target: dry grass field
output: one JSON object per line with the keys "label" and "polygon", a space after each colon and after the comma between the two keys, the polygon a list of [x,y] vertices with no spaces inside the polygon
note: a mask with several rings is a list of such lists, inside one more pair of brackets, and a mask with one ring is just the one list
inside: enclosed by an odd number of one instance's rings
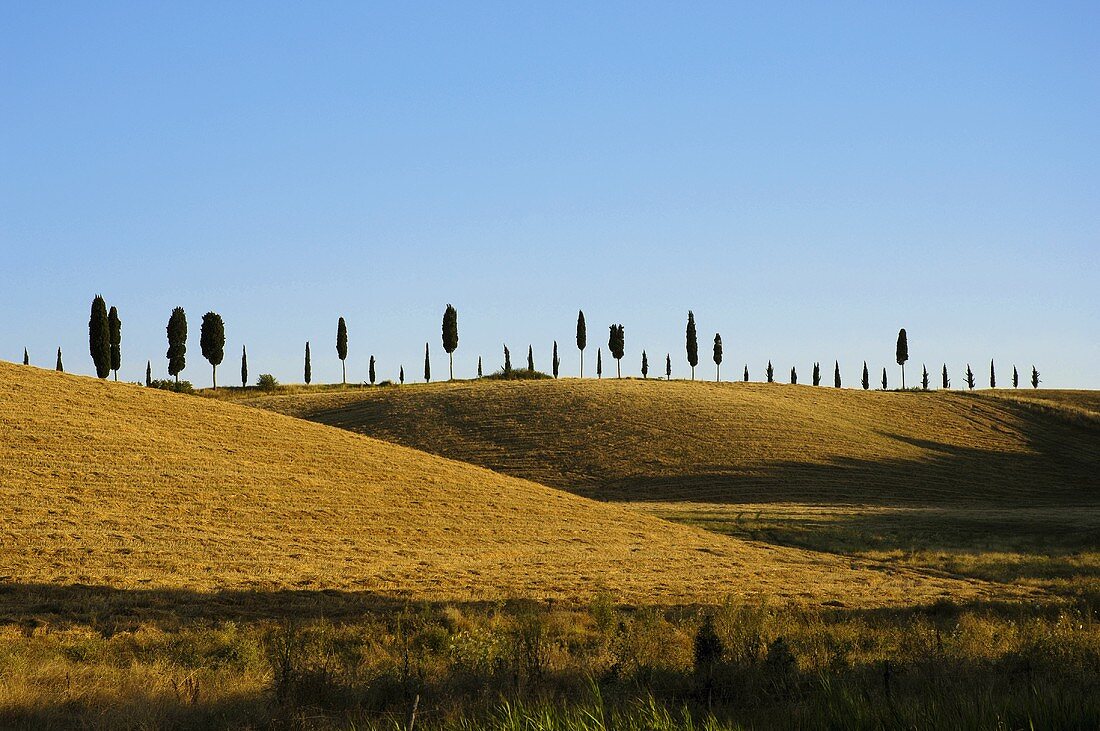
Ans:
{"label": "dry grass field", "polygon": [[359,432],[734,536],[945,571],[953,574],[1037,585],[1071,593],[1100,593],[1100,398],[1086,391],[880,392],[778,384],[591,380],[466,382],[411,387],[295,392],[265,396],[244,396],[248,403]]}

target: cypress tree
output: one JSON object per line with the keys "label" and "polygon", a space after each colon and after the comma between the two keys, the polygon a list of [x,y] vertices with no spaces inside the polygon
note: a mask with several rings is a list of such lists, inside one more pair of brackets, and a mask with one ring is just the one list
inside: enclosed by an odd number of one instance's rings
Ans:
{"label": "cypress tree", "polygon": [[841,388],[842,384],[841,379],[841,375],[838,361],[835,361],[834,376],[834,388]]}
{"label": "cypress tree", "polygon": [[114,380],[118,382],[118,372],[121,366],[121,322],[116,307],[112,306],[109,311],[108,316],[108,324],[110,351],[110,367],[114,374]]}
{"label": "cypress tree", "polygon": [[558,346],[555,339],[553,342],[552,367],[552,372],[555,379],[559,377],[560,362],[558,352]]}
{"label": "cypress tree", "polygon": [[431,373],[430,368],[430,362],[429,345],[426,341],[425,347],[424,368],[424,379],[426,383],[430,382]]}
{"label": "cypress tree", "polygon": [[641,371],[644,379],[647,379],[649,370],[647,356],[646,352],[643,348],[641,367]]}
{"label": "cypress tree", "polygon": [[967,364],[966,376],[966,380],[968,387],[971,391],[975,386],[975,377],[973,373],[969,364]]}
{"label": "cypress tree", "polygon": [[774,383],[774,372],[772,364],[769,359],[766,371],[766,378],[768,383]]}
{"label": "cypress tree", "polygon": [[796,385],[798,381],[797,382],[797,377],[796,368],[792,365],[790,376],[790,382],[792,385]]}
{"label": "cypress tree", "polygon": [[720,367],[723,357],[723,347],[721,337],[719,333],[716,333],[713,345],[713,359],[716,365],[716,382],[720,381]]}
{"label": "cypress tree", "polygon": [[[1034,365],[1033,366],[1031,379],[1031,383],[1034,389],[1038,388],[1040,381],[1040,374]],[[59,357],[59,364],[60,362],[60,355]]]}
{"label": "cypress tree", "polygon": [[100,295],[96,295],[92,303],[89,324],[89,337],[90,353],[94,363],[97,376],[102,379],[107,378],[111,369],[109,321],[107,309],[104,298]]}
{"label": "cypress tree", "polygon": [[617,378],[621,378],[621,360],[624,356],[625,350],[625,342],[624,325],[610,325],[609,346],[609,351],[616,360],[617,374]]}
{"label": "cypress tree", "polygon": [[990,369],[990,388],[996,388],[996,381],[994,361],[991,358]]}
{"label": "cypress tree", "polygon": [[167,327],[167,337],[169,346],[166,355],[168,362],[168,369],[169,375],[173,376],[177,384],[179,383],[179,373],[186,367],[186,348],[187,326],[185,311],[182,307],[175,307],[171,315]]}
{"label": "cypress tree", "polygon": [[23,365],[28,365],[30,364],[29,359],[29,354],[26,348],[24,349],[23,360]]}
{"label": "cypress tree", "polygon": [[509,349],[505,343],[504,348],[504,373],[509,375],[512,371],[512,368]]}
{"label": "cypress tree", "polygon": [[152,380],[151,361],[147,361],[146,377],[145,384],[149,388],[152,384]]}
{"label": "cypress tree", "polygon": [[696,327],[693,312],[689,310],[686,331],[686,345],[687,357],[691,370],[691,380],[694,380],[694,370],[698,363],[698,345]]}
{"label": "cypress tree", "polygon": [[1014,389],[1018,388],[1019,384],[1019,377],[1017,369],[1014,365],[1013,370],[1012,381]]}
{"label": "cypress tree", "polygon": [[348,334],[345,319],[341,316],[338,320],[338,327],[336,345],[338,356],[341,361],[342,371],[342,383],[346,385],[346,360],[348,352]]}
{"label": "cypress tree", "polygon": [[533,346],[529,344],[529,349],[527,359],[527,370],[530,372],[534,372],[535,368],[533,358]]}
{"label": "cypress tree", "polygon": [[305,345],[304,366],[304,380],[306,385],[310,385],[312,376],[311,367],[311,363],[310,344],[308,340]]}
{"label": "cypress tree", "polygon": [[577,346],[580,352],[580,377],[583,378],[583,354],[587,344],[586,331],[586,325],[583,311],[579,310],[578,318],[577,322],[576,339]]}
{"label": "cypress tree", "polygon": [[369,361],[369,367],[368,371],[369,381],[371,385],[375,385],[376,377],[375,357],[371,355]]}
{"label": "cypress tree", "polygon": [[221,364],[224,356],[224,345],[225,341],[224,324],[221,316],[213,312],[207,312],[203,317],[200,330],[200,348],[203,355],[212,366],[213,389],[216,390],[217,385],[216,376],[216,367]]}
{"label": "cypress tree", "polygon": [[922,364],[923,375],[922,376],[922,390],[926,391],[929,390],[929,374],[925,364]]}
{"label": "cypress tree", "polygon": [[902,389],[905,390],[905,381],[904,366],[907,361],[909,356],[908,352],[907,337],[906,331],[903,327],[899,332],[897,341],[896,352],[896,362],[901,366],[902,378]]}
{"label": "cypress tree", "polygon": [[942,369],[942,389],[950,389],[950,381],[948,375],[948,370],[946,365],[944,362]]}
{"label": "cypress tree", "polygon": [[405,376],[404,372],[403,365],[401,365],[399,371],[399,382],[403,385],[405,381]]}
{"label": "cypress tree", "polygon": [[598,379],[602,379],[602,349],[598,348],[597,355],[597,375]]}
{"label": "cypress tree", "polygon": [[887,371],[884,366],[882,373],[882,378],[881,382],[882,386],[882,390],[886,391],[888,387],[887,382]]}
{"label": "cypress tree", "polygon": [[482,357],[480,355],[478,358],[477,375],[479,379],[483,377],[482,361]]}
{"label": "cypress tree", "polygon": [[869,375],[868,366],[865,360],[863,364],[862,378],[861,385],[864,390],[869,390]]}
{"label": "cypress tree", "polygon": [[248,373],[247,354],[245,346],[242,346],[241,375],[241,380],[242,388],[246,388],[248,381]]}
{"label": "cypress tree", "polygon": [[749,374],[747,364],[744,367],[743,378],[743,382],[748,382],[749,380]]}
{"label": "cypress tree", "polygon": [[815,362],[813,367],[812,378],[812,382],[814,386],[820,386],[820,367],[818,362]]}
{"label": "cypress tree", "polygon": [[443,346],[449,357],[449,380],[453,380],[453,352],[457,349],[459,341],[457,317],[457,311],[451,304],[447,304],[443,318],[442,329],[442,336]]}
{"label": "cypress tree", "polygon": [[670,353],[666,353],[666,380],[671,380],[671,358]]}
{"label": "cypress tree", "polygon": [[64,372],[62,360],[62,351],[59,346],[57,353],[56,361],[55,370],[59,372]]}

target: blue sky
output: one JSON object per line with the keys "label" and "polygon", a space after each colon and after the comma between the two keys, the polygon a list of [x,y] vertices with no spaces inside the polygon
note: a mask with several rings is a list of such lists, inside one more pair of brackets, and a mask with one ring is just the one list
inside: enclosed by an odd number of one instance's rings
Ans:
{"label": "blue sky", "polygon": [[421,375],[424,343],[430,341],[436,377],[445,374],[439,322],[448,301],[460,309],[457,375],[472,376],[479,354],[495,369],[506,341],[519,361],[533,343],[538,366],[548,370],[552,340],[562,348],[564,375],[576,374],[575,318],[585,308],[592,361],[612,322],[625,324],[624,373],[636,374],[643,347],[655,367],[671,352],[676,376],[685,376],[684,323],[689,307],[697,315],[706,377],[713,332],[723,333],[727,379],[747,364],[755,381],[770,358],[784,380],[793,364],[806,382],[813,362],[839,362],[853,386],[864,359],[875,373],[891,365],[898,327],[909,330],[911,374],[947,363],[957,387],[968,361],[983,378],[992,357],[1005,384],[1012,365],[1039,365],[1046,386],[1100,388],[1100,3],[985,3],[439,3],[4,3],[0,8],[0,356],[50,366],[60,345],[69,371],[92,373],[85,329],[91,297],[101,291],[124,318],[123,379],[141,380],[147,359],[165,375],[165,325],[173,306],[184,306],[192,329],[185,378],[207,386],[211,376],[197,345],[201,315],[215,309],[227,322],[223,384],[236,379],[241,344],[249,348],[250,370],[298,382],[304,341],[312,341],[314,381],[339,380],[335,321],[343,314],[350,329],[349,379],[364,380],[371,353],[383,378]]}

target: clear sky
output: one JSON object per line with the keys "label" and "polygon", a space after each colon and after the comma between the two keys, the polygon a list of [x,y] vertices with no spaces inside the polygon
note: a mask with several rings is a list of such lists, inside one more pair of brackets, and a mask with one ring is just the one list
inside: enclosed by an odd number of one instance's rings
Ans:
{"label": "clear sky", "polygon": [[223,314],[228,338],[221,382],[237,381],[240,347],[247,344],[251,372],[300,382],[303,342],[312,341],[314,381],[339,380],[335,322],[344,314],[350,327],[349,379],[365,380],[369,355],[378,358],[379,378],[421,377],[424,342],[430,342],[436,378],[446,374],[439,322],[448,301],[460,310],[456,375],[473,376],[479,354],[493,370],[507,342],[518,364],[534,343],[537,366],[548,371],[551,342],[558,339],[566,376],[576,374],[575,319],[582,307],[589,323],[589,368],[613,321],[625,324],[624,374],[636,374],[643,347],[656,371],[671,351],[675,376],[685,376],[684,325],[689,307],[698,318],[703,376],[713,377],[709,343],[719,330],[725,345],[724,377],[760,377],[769,358],[783,381],[794,364],[805,383],[813,362],[840,363],[849,386],[866,358],[875,376],[892,363],[898,327],[909,330],[911,381],[924,361],[935,376],[945,361],[958,388],[968,361],[985,383],[991,357],[1006,385],[1013,365],[1042,370],[1045,387],[1100,387],[1100,3],[507,3],[2,3],[0,16],[0,357],[51,366],[59,344],[70,372],[93,373],[86,339],[90,300],[100,291],[123,317],[123,379],[142,380],[147,358],[165,376],[165,324],[174,305],[186,308],[191,330],[185,379],[208,386],[211,375],[198,350],[199,323],[207,309]]}

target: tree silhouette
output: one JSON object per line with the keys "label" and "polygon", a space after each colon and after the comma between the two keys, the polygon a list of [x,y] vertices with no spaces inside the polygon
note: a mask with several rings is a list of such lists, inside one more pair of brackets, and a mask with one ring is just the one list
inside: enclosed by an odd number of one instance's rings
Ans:
{"label": "tree silhouette", "polygon": [[109,311],[108,316],[108,326],[110,350],[110,367],[114,374],[114,380],[118,382],[118,372],[121,366],[121,323],[116,306],[112,306]]}
{"label": "tree silhouette", "polygon": [[403,366],[402,364],[399,369],[399,382],[403,385],[405,381],[405,376]]}
{"label": "tree silhouette", "polygon": [[994,362],[991,358],[990,367],[990,388],[996,388],[996,379]]}
{"label": "tree silhouette", "polygon": [[923,373],[922,378],[922,390],[926,391],[929,390],[929,374],[925,364],[922,364],[922,369]]}
{"label": "tree silhouette", "polygon": [[818,362],[815,362],[813,367],[812,376],[812,382],[815,387],[820,385],[820,367]]}
{"label": "tree silhouette", "polygon": [[586,325],[583,311],[579,310],[578,318],[577,322],[576,339],[577,346],[580,352],[580,377],[583,378],[583,354],[587,344]]}
{"label": "tree silhouette", "polygon": [[442,329],[442,338],[444,350],[448,353],[449,359],[449,379],[453,381],[453,352],[457,349],[459,341],[457,317],[457,311],[451,304],[447,304],[443,318]]}
{"label": "tree silhouette", "polygon": [[870,384],[869,377],[869,373],[868,366],[865,360],[863,363],[862,378],[861,383],[863,390],[869,390]]}
{"label": "tree silhouette", "polygon": [[973,373],[969,364],[967,364],[966,376],[966,380],[968,387],[971,391],[975,386],[975,377]]}
{"label": "tree silhouette", "polygon": [[666,380],[671,380],[671,358],[670,353],[666,353]]}
{"label": "tree silhouette", "polygon": [[842,384],[841,379],[841,375],[838,361],[835,361],[834,376],[834,388],[841,388]]}
{"label": "tree silhouette", "polygon": [[369,359],[369,364],[368,375],[370,384],[373,386],[376,380],[376,375],[375,358],[372,354]]}
{"label": "tree silhouette", "polygon": [[694,372],[695,368],[698,364],[698,344],[696,327],[693,312],[689,310],[686,331],[686,345],[687,357],[691,370],[691,380],[694,380]]}
{"label": "tree silhouette", "polygon": [[168,369],[169,375],[173,376],[178,386],[179,380],[179,373],[186,368],[186,348],[187,326],[185,311],[180,307],[175,307],[171,315],[167,327],[167,337],[169,346],[166,355],[168,362]]}
{"label": "tree silhouette", "polygon": [[649,369],[646,351],[643,348],[641,366],[641,371],[644,379],[647,379]]}
{"label": "tree silhouette", "polygon": [[597,353],[597,375],[598,379],[602,379],[602,349],[598,348]]}
{"label": "tree silhouette", "polygon": [[246,347],[242,346],[241,375],[241,380],[242,388],[246,388],[248,381],[248,368]]}
{"label": "tree silhouette", "polygon": [[555,379],[559,377],[560,362],[558,352],[558,345],[555,339],[553,342],[552,361],[552,372]]}
{"label": "tree silhouette", "polygon": [[477,376],[479,379],[483,377],[482,361],[482,357],[479,355],[478,359]]}
{"label": "tree silhouette", "polygon": [[529,344],[529,349],[527,357],[527,370],[532,373],[535,369],[533,358],[533,346]]}
{"label": "tree silhouette", "polygon": [[30,363],[29,358],[29,354],[26,348],[24,349],[23,360],[23,365],[29,365]]}
{"label": "tree silhouette", "polygon": [[311,366],[310,344],[308,340],[305,345],[304,366],[304,381],[306,385],[310,385],[312,375]]}
{"label": "tree silhouette", "polygon": [[342,371],[342,384],[346,384],[346,360],[348,353],[348,334],[345,319],[341,316],[338,320],[338,327],[336,345],[338,356],[341,361]]}
{"label": "tree silhouette", "polygon": [[621,359],[623,358],[625,350],[625,341],[624,326],[621,324],[610,326],[609,343],[609,351],[616,360],[617,374],[617,378],[621,378]]}
{"label": "tree silhouette", "polygon": [[748,382],[749,380],[749,372],[746,364],[744,367],[743,378],[743,382]]}
{"label": "tree silhouette", "polygon": [[107,378],[111,369],[109,324],[107,307],[104,298],[100,295],[96,295],[92,302],[89,323],[89,337],[90,353],[94,363],[97,376],[102,379]]}
{"label": "tree silhouette", "polygon": [[[1040,375],[1035,366],[1033,365],[1031,381],[1033,388],[1037,389],[1041,381],[1039,377]],[[59,364],[60,362],[60,349],[59,351]]]}
{"label": "tree silhouette", "polygon": [[948,375],[948,370],[946,364],[943,364],[942,371],[942,389],[950,389],[950,381]]}
{"label": "tree silhouette", "polygon": [[424,379],[426,383],[430,382],[431,375],[429,345],[426,341],[425,347],[424,368]]}
{"label": "tree silhouette", "polygon": [[908,352],[907,337],[906,331],[903,327],[899,332],[897,341],[896,352],[896,362],[901,366],[902,378],[902,389],[905,390],[905,379],[904,366],[907,361],[909,356]]}
{"label": "tree silhouette", "polygon": [[713,346],[713,359],[716,366],[716,382],[720,381],[720,368],[723,357],[723,347],[721,337],[719,333],[715,334]]}
{"label": "tree silhouette", "polygon": [[64,369],[62,359],[62,351],[59,346],[57,353],[56,361],[55,370],[59,372],[64,372]]}
{"label": "tree silhouette", "polygon": [[1019,377],[1017,369],[1015,365],[1013,367],[1012,383],[1014,389],[1018,388],[1019,384]]}
{"label": "tree silhouette", "polygon": [[882,377],[881,382],[882,386],[882,390],[886,391],[888,387],[887,378],[887,370],[884,366],[882,373]]}
{"label": "tree silhouette", "polygon": [[769,359],[766,371],[766,378],[768,383],[774,383],[774,373],[772,364]]}
{"label": "tree silhouette", "polygon": [[790,376],[790,383],[793,385],[797,384],[797,377],[796,368],[792,365]]}
{"label": "tree silhouette", "polygon": [[147,361],[146,377],[145,381],[145,385],[148,387],[152,385],[152,378],[151,361]]}
{"label": "tree silhouette", "polygon": [[510,374],[512,371],[512,366],[510,356],[510,351],[506,344],[504,346],[504,365],[503,369],[505,374]]}
{"label": "tree silhouette", "polygon": [[200,329],[200,347],[202,354],[212,366],[213,379],[213,390],[217,389],[216,368],[222,361],[224,356],[224,345],[225,341],[224,324],[221,316],[213,312],[207,312],[203,317]]}

